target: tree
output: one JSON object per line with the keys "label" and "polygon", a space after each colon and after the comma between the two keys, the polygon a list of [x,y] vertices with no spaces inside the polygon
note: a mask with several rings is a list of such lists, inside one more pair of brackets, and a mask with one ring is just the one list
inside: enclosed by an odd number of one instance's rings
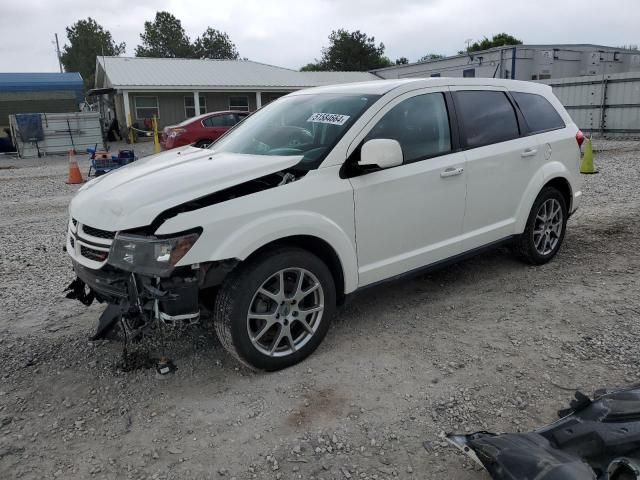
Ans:
{"label": "tree", "polygon": [[472,52],[479,51],[501,46],[520,45],[524,42],[507,33],[500,33],[495,35],[490,39],[484,37],[481,41],[477,41],[470,45],[467,50],[467,53]]}
{"label": "tree", "polygon": [[401,57],[397,59],[396,58],[395,63],[397,65],[404,65],[409,63],[409,60],[405,57]]}
{"label": "tree", "polygon": [[330,71],[363,71],[390,66],[392,63],[384,54],[385,47],[383,43],[376,45],[374,37],[368,37],[365,33],[358,31],[350,32],[343,29],[332,31],[329,37],[330,46],[322,49],[322,58],[314,63],[307,64],[303,69],[307,71],[319,70]]}
{"label": "tree", "polygon": [[209,27],[202,35],[196,39],[193,45],[193,55],[195,58],[222,59],[231,59],[235,60],[239,58],[239,54],[235,45],[230,39],[228,34]]}
{"label": "tree", "polygon": [[323,66],[319,63],[315,63],[311,62],[301,67],[300,71],[321,71],[323,70]]}
{"label": "tree", "polygon": [[423,62],[445,58],[445,56],[440,54],[430,53],[421,57],[418,61],[419,62]]}
{"label": "tree", "polygon": [[139,57],[182,58],[189,58],[193,57],[193,48],[188,37],[183,28],[180,20],[168,12],[162,11],[156,13],[154,21],[146,21],[144,24],[144,33],[140,34],[142,45],[137,46],[135,50],[135,55]]}
{"label": "tree", "polygon": [[84,81],[85,88],[89,89],[94,87],[94,80],[97,56],[118,56],[125,52],[126,43],[117,43],[113,40],[110,32],[105,29],[89,16],[86,20],[79,20],[71,26],[65,28],[69,45],[62,46],[61,61],[66,71],[79,71]]}

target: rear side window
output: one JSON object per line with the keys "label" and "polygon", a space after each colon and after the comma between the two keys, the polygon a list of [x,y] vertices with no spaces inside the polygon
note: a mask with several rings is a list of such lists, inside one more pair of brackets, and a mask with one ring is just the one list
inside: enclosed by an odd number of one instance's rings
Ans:
{"label": "rear side window", "polygon": [[565,127],[565,123],[556,110],[547,99],[540,95],[527,93],[512,92],[513,97],[521,111],[532,135],[533,134],[563,128]]}
{"label": "rear side window", "polygon": [[204,126],[209,127],[220,127],[224,125],[224,120],[222,116],[219,115],[215,116],[209,117],[203,120],[203,122]]}
{"label": "rear side window", "polygon": [[236,114],[221,114],[223,115],[218,115],[207,118],[203,120],[203,124],[207,127],[217,127],[234,126],[238,121]]}
{"label": "rear side window", "polygon": [[456,103],[457,112],[462,119],[467,147],[474,148],[510,140],[519,137],[519,129],[515,111],[511,103],[504,92],[498,91],[485,91],[458,91],[454,92]]}
{"label": "rear side window", "polygon": [[447,153],[451,151],[451,140],[448,113],[443,93],[433,93],[411,97],[401,102],[386,113],[370,131],[365,140],[384,138],[397,140],[401,146],[405,164]]}

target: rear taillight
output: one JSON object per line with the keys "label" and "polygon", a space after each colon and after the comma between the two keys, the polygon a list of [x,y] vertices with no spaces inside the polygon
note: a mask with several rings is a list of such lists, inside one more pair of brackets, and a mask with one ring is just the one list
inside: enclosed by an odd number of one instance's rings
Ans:
{"label": "rear taillight", "polygon": [[577,143],[579,147],[580,148],[583,143],[585,139],[585,137],[582,131],[580,130],[578,130],[575,136],[576,138]]}
{"label": "rear taillight", "polygon": [[175,138],[181,135],[186,132],[186,129],[182,128],[175,128],[170,130],[169,129],[168,136],[170,138]]}

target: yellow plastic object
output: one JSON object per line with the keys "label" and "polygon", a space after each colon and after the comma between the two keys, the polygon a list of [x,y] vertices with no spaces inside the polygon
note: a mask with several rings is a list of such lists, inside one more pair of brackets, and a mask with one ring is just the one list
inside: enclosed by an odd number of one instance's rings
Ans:
{"label": "yellow plastic object", "polygon": [[595,174],[599,172],[595,168],[593,158],[593,151],[592,142],[590,138],[586,140],[585,152],[582,159],[580,169],[580,173],[585,174]]}
{"label": "yellow plastic object", "polygon": [[160,153],[161,149],[159,141],[158,133],[157,120],[156,116],[154,114],[153,119],[153,125],[154,145],[154,153]]}

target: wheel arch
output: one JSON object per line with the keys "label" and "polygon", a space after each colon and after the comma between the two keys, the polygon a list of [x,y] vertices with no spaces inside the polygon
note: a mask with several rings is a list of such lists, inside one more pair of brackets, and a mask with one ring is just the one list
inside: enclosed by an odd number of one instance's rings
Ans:
{"label": "wheel arch", "polygon": [[551,186],[559,190],[565,199],[568,213],[572,211],[572,207],[573,191],[569,180],[561,171],[555,172],[551,175],[547,177],[540,171],[531,181],[526,190],[522,198],[516,223],[515,234],[519,234],[524,231],[531,209],[536,199],[542,190],[546,187]]}
{"label": "wheel arch", "polygon": [[568,213],[572,211],[572,204],[573,194],[571,186],[568,180],[563,177],[559,176],[549,180],[542,186],[541,190],[548,186],[553,187],[557,189],[564,197]]}
{"label": "wheel arch", "polygon": [[326,241],[318,237],[311,235],[291,235],[270,242],[262,246],[250,254],[245,260],[246,261],[261,255],[270,250],[283,247],[295,247],[303,249],[312,253],[322,260],[328,267],[334,279],[336,290],[336,298],[339,304],[343,303],[345,296],[345,284],[344,267],[336,250]]}

